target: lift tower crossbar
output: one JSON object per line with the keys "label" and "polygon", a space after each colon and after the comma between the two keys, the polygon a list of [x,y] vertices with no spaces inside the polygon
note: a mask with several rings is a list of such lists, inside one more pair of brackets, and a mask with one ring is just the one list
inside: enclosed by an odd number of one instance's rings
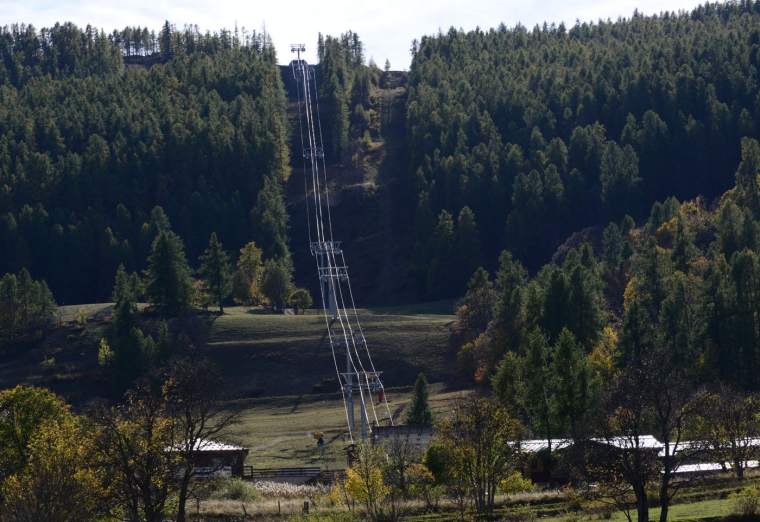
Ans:
{"label": "lift tower crossbar", "polygon": [[[383,402],[390,418],[390,411],[384,398],[383,387],[380,377],[382,373],[375,369],[354,305],[349,276],[340,241],[333,241],[326,169],[314,68],[300,57],[305,50],[304,44],[291,44],[291,52],[298,54],[296,59],[291,61],[291,67],[297,86],[299,101],[299,115],[310,243],[310,252],[316,260],[324,312],[332,352],[346,407],[346,415],[349,433],[352,440],[354,427],[354,399],[358,397],[361,415],[361,438],[365,440],[370,432],[368,422],[369,411],[373,414],[375,423],[378,423],[373,394],[378,394],[378,406]],[[339,372],[336,353],[345,348],[345,372]]]}

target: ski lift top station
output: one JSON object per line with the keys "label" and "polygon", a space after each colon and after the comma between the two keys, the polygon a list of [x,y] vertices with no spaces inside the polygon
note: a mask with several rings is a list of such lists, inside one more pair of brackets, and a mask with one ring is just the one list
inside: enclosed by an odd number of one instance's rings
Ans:
{"label": "ski lift top station", "polygon": [[[304,44],[292,44],[290,50],[298,56],[290,64],[297,86],[301,143],[302,147],[310,249],[316,261],[321,291],[322,305],[337,376],[341,385],[350,440],[353,444],[355,401],[357,397],[361,418],[361,440],[368,437],[368,418],[371,414],[376,425],[378,424],[377,410],[382,404],[392,422],[379,371],[375,369],[356,310],[347,269],[340,241],[333,240],[325,159],[314,68],[299,57],[305,50]],[[341,351],[345,351],[345,372],[340,372],[338,358]],[[377,393],[377,402],[372,395]]]}

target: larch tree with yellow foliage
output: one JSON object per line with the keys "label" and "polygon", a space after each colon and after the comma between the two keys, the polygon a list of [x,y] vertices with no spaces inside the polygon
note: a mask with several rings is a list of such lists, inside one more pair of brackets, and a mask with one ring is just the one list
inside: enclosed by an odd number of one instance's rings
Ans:
{"label": "larch tree with yellow foliage", "polygon": [[381,520],[383,513],[383,501],[389,493],[390,489],[383,479],[383,470],[386,460],[384,448],[365,441],[358,445],[356,454],[357,458],[350,467],[346,470],[347,476],[344,487],[347,495],[364,506],[368,517],[373,520]]}
{"label": "larch tree with yellow foliage", "polygon": [[525,430],[518,420],[511,417],[504,406],[495,398],[476,397],[475,395],[457,401],[454,405],[452,413],[437,425],[436,429],[441,444],[446,452],[457,457],[449,461],[453,464],[455,474],[464,477],[469,484],[469,489],[478,513],[492,513],[494,508],[494,498],[500,483],[516,469],[521,460],[517,447]]}
{"label": "larch tree with yellow foliage", "polygon": [[63,522],[95,519],[103,510],[104,493],[96,470],[88,468],[90,447],[88,433],[74,417],[68,415],[60,422],[47,422],[40,426],[29,445],[30,458],[25,468],[19,473],[8,478],[2,486],[4,520],[11,522]]}

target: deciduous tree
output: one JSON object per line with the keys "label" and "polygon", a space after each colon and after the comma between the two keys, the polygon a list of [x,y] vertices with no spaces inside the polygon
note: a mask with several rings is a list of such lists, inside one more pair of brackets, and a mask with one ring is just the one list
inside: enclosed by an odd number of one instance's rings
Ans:
{"label": "deciduous tree", "polygon": [[441,445],[455,458],[451,461],[456,469],[468,483],[478,513],[489,513],[493,511],[498,484],[516,468],[520,460],[517,448],[523,434],[523,428],[517,420],[510,417],[505,409],[496,399],[472,396],[455,402],[452,413],[446,417],[436,427]]}
{"label": "deciduous tree", "polygon": [[270,259],[266,262],[261,289],[262,293],[276,310],[282,311],[286,303],[293,291],[292,276],[293,269],[292,264],[289,258],[277,260]]}
{"label": "deciduous tree", "polygon": [[61,522],[93,520],[106,511],[104,507],[105,495],[100,485],[96,471],[90,468],[89,435],[84,427],[71,416],[59,423],[47,422],[39,426],[29,445],[30,460],[22,471],[9,477],[2,486],[3,502],[3,518],[11,522]]}

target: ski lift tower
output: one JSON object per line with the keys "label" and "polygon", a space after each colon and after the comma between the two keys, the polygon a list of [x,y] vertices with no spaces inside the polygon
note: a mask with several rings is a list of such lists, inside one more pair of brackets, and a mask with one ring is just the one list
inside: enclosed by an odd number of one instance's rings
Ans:
{"label": "ski lift tower", "polygon": [[[361,415],[361,436],[363,441],[369,435],[368,412],[372,412],[375,422],[378,423],[373,394],[378,393],[378,405],[383,402],[390,415],[380,378],[382,372],[376,371],[366,343],[355,307],[346,265],[340,241],[333,241],[329,202],[329,196],[314,68],[308,65],[299,55],[306,50],[304,44],[293,44],[290,51],[297,54],[297,59],[290,62],[298,88],[300,133],[304,168],[310,250],[316,261],[325,316],[333,356],[345,401],[348,429],[351,434],[354,429],[354,397],[358,396]],[[346,372],[339,372],[336,352],[345,347]],[[300,114],[303,100],[304,115]],[[310,199],[314,206],[310,210]],[[346,303],[344,296],[350,300]]]}

